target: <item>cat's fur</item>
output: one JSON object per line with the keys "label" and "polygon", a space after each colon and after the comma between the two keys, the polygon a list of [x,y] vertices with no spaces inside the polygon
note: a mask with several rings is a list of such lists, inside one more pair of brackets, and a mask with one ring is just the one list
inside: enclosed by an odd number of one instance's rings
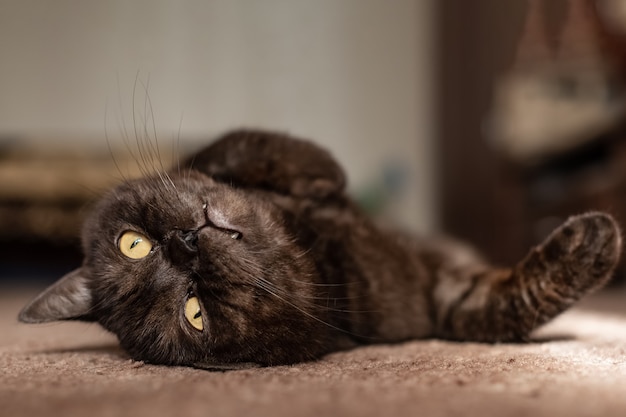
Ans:
{"label": "cat's fur", "polygon": [[[394,342],[430,337],[483,342],[525,341],[529,333],[608,280],[622,251],[619,228],[610,216],[594,212],[571,218],[513,268],[495,269],[463,245],[442,240],[420,240],[401,233],[380,229],[357,208],[344,191],[345,178],[342,170],[327,152],[308,142],[272,132],[238,131],[225,136],[171,172],[126,182],[108,194],[97,206],[83,227],[84,263],[33,300],[19,315],[22,322],[75,319],[96,321],[118,336],[122,346],[135,359],[153,363],[211,368],[236,367],[243,363],[274,365],[315,359],[329,352],[363,343]],[[134,230],[148,236],[155,246],[145,259],[131,260],[120,253],[117,242],[124,230]],[[199,298],[205,329],[198,331],[183,318],[183,306],[191,293]]]}

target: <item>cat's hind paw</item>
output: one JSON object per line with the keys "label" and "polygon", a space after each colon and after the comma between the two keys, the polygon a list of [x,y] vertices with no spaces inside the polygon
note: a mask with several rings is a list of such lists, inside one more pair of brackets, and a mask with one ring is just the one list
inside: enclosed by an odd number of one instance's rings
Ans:
{"label": "cat's hind paw", "polygon": [[533,268],[532,261],[539,261],[555,285],[564,286],[582,294],[604,285],[609,279],[620,258],[621,250],[621,234],[618,224],[610,215],[598,211],[572,217],[548,236],[544,242],[534,250],[524,266]]}

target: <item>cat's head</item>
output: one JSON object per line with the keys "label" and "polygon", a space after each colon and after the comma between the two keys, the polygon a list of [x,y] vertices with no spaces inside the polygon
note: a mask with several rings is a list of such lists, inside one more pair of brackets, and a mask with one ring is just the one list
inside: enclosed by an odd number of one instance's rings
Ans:
{"label": "cat's head", "polygon": [[306,360],[318,355],[324,348],[328,328],[323,325],[323,312],[310,301],[318,298],[314,264],[290,233],[288,216],[260,192],[235,188],[191,169],[167,176],[157,176],[126,182],[108,194],[95,208],[85,223],[82,236],[84,256],[83,265],[50,287],[29,304],[20,315],[20,321],[31,322],[72,319],[95,321],[118,336],[122,346],[135,359],[153,363],[192,365],[208,367],[240,362],[271,364]]}

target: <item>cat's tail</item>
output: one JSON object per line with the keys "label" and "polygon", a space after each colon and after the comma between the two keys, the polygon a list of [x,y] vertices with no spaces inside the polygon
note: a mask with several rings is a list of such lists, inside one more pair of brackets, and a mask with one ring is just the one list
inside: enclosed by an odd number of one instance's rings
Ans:
{"label": "cat's tail", "polygon": [[513,268],[500,270],[487,269],[467,277],[466,286],[460,286],[456,297],[447,297],[448,302],[437,318],[438,336],[458,340],[471,340],[485,342],[527,341],[531,331],[562,312],[586,294],[603,286],[611,277],[621,255],[621,236],[619,227],[610,215],[595,212],[573,217],[558,228],[540,245],[532,249],[522,261]]}

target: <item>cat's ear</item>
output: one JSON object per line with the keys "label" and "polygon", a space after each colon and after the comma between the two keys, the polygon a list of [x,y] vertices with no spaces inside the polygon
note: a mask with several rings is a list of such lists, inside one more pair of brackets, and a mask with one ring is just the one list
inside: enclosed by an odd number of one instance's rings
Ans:
{"label": "cat's ear", "polygon": [[74,319],[89,320],[89,314],[92,304],[92,298],[91,293],[87,285],[87,280],[81,267],[67,274],[58,281],[46,289],[28,304],[20,313],[18,317],[19,321],[26,323],[40,323],[59,320],[69,320]]}
{"label": "cat's ear", "polygon": [[221,182],[248,188],[259,188],[297,197],[321,199],[338,195],[344,191],[346,181],[344,172],[328,152],[310,142],[279,133],[251,130],[239,130],[227,134],[188,160],[184,166],[204,173]]}

